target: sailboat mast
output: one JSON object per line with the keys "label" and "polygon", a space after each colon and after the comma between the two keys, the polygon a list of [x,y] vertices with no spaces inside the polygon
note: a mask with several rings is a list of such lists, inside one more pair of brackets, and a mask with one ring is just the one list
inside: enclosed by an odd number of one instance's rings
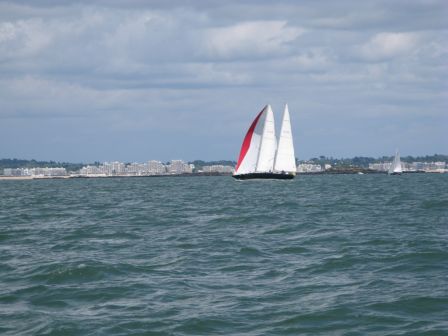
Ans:
{"label": "sailboat mast", "polygon": [[394,172],[397,169],[399,164],[398,159],[398,149],[395,150],[394,165]]}
{"label": "sailboat mast", "polygon": [[270,105],[267,105],[266,108],[266,118],[265,116],[263,127],[260,145],[258,149],[256,166],[255,167],[255,171],[258,171],[258,169],[260,161],[260,154],[263,147],[263,143],[265,138],[265,131],[268,117],[267,115],[269,111],[270,107]]}

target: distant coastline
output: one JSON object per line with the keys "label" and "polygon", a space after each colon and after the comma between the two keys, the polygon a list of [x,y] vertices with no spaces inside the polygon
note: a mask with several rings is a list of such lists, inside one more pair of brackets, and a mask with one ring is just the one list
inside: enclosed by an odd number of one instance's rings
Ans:
{"label": "distant coastline", "polygon": [[[0,159],[0,180],[25,180],[81,178],[112,178],[135,177],[180,177],[203,176],[225,176],[232,175],[236,162],[229,160],[209,161],[197,160],[185,162],[181,160],[174,160],[164,163],[160,161],[151,160],[143,163],[103,162],[105,163],[96,162],[89,164],[15,159]],[[384,156],[379,158],[363,157],[346,158],[338,159],[331,157],[320,156],[309,160],[296,160],[298,175],[343,174],[385,174],[390,166],[392,158]],[[402,157],[402,167],[404,173],[448,173],[448,155],[435,154],[431,155],[413,157],[409,156]]]}
{"label": "distant coastline", "polygon": [[[181,174],[171,174],[149,175],[109,175],[105,176],[85,175],[50,176],[6,176],[0,175],[0,180],[13,181],[40,180],[45,180],[50,179],[55,180],[78,179],[106,179],[129,178],[152,178],[175,177],[196,177],[219,176],[231,176],[231,173],[185,173]],[[384,171],[377,171],[366,169],[357,170],[345,169],[347,170],[342,169],[338,170],[330,170],[318,172],[298,172],[296,176],[308,175],[306,176],[321,175],[354,175],[362,173],[363,174],[385,175],[388,173]],[[431,174],[433,172],[419,171],[406,171],[402,174],[418,174],[427,173]]]}
{"label": "distant coastline", "polygon": [[[49,160],[49,161],[30,159],[4,158],[0,160],[0,174],[4,168],[22,168],[45,167],[61,167],[65,168],[69,171],[76,171],[87,165],[98,166],[102,164],[100,161],[91,162],[77,163]],[[353,166],[367,169],[369,164],[392,161],[393,157],[392,155],[379,157],[355,156],[351,158],[340,158],[328,157],[322,155],[305,160],[301,160],[297,159],[297,164],[308,163],[323,165],[328,164],[335,166],[343,166],[348,167]],[[448,155],[442,154],[431,154],[433,155],[415,156],[401,156],[401,162],[443,162],[448,163]],[[199,169],[200,167],[214,165],[236,165],[236,161],[232,160],[211,160],[207,161],[203,160],[194,160],[186,162],[194,165]]]}
{"label": "distant coastline", "polygon": [[127,178],[149,178],[172,177],[184,177],[207,176],[231,176],[231,173],[184,173],[182,174],[165,174],[143,175],[88,175],[79,175],[53,176],[8,176],[0,175],[0,180],[32,180],[55,179],[94,179]]}

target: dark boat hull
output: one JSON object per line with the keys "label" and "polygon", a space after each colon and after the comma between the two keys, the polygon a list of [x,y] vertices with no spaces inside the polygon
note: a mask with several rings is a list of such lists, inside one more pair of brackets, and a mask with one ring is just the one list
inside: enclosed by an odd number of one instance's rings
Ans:
{"label": "dark boat hull", "polygon": [[239,180],[260,179],[276,179],[289,180],[294,178],[295,176],[294,174],[278,173],[251,173],[247,174],[244,174],[232,175],[232,177]]}
{"label": "dark boat hull", "polygon": [[393,173],[389,173],[389,175],[400,175],[403,173],[394,172]]}

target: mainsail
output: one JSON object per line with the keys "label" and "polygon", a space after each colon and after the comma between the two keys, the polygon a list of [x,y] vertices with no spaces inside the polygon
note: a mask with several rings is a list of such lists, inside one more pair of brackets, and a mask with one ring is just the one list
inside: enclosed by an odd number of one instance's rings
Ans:
{"label": "mainsail", "polygon": [[274,171],[279,172],[287,172],[296,173],[296,168],[295,157],[293,141],[291,129],[290,119],[288,105],[286,104],[285,106],[281,128],[280,133],[278,146],[276,154],[274,167]]}
{"label": "mainsail", "polygon": [[397,150],[393,161],[389,169],[388,173],[391,174],[401,174],[402,172],[402,170],[400,158],[398,150]]}

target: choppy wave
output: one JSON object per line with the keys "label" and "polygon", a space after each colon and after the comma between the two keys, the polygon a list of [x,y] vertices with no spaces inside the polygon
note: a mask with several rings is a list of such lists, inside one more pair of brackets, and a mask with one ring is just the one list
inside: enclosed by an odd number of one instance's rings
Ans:
{"label": "choppy wave", "polygon": [[372,334],[447,335],[448,331],[446,315],[448,308],[448,174],[412,174],[393,177],[382,175],[300,176],[292,181],[265,181],[237,182],[228,177],[157,178],[17,181],[0,181],[0,333],[4,335],[231,335],[359,335]]}

